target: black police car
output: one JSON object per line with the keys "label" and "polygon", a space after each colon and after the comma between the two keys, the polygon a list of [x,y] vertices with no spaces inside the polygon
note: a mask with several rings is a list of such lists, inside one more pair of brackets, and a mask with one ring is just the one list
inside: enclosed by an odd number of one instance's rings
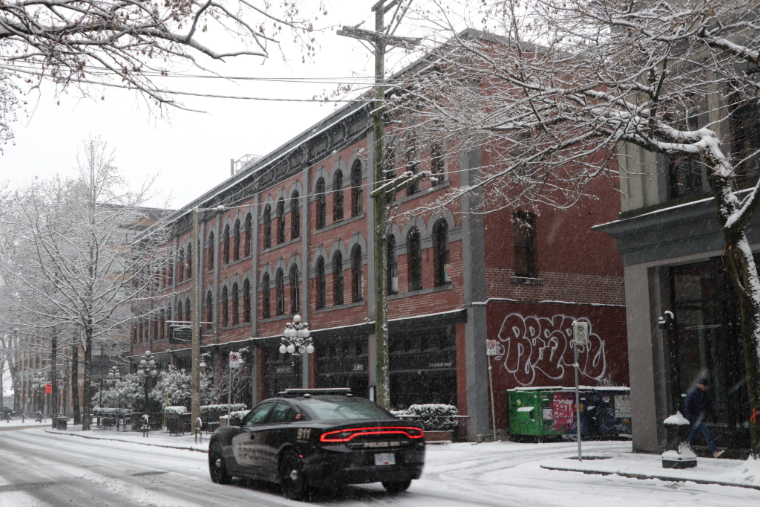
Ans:
{"label": "black police car", "polygon": [[209,449],[209,472],[214,483],[227,484],[235,476],[278,482],[285,497],[296,500],[304,498],[310,486],[327,487],[343,484],[381,482],[387,491],[394,493],[405,491],[413,479],[418,479],[422,472],[425,454],[424,431],[420,425],[403,421],[369,400],[352,396],[349,389],[288,389],[275,398],[266,400],[254,407],[242,420],[216,430],[211,437]]}

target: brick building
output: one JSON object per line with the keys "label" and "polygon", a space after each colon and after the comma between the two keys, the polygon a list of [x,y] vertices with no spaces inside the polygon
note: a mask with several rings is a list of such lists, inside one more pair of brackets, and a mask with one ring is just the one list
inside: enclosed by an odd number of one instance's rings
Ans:
{"label": "brick building", "polygon": [[[237,399],[252,404],[287,387],[306,385],[321,387],[350,386],[359,396],[367,396],[375,382],[373,201],[367,190],[373,188],[373,137],[367,103],[349,104],[250,165],[168,217],[175,234],[166,251],[174,258],[149,307],[136,310],[143,316],[132,332],[132,356],[151,350],[163,369],[169,364],[190,369],[188,346],[170,343],[168,321],[190,321],[192,277],[201,276],[203,330],[203,350],[215,376],[222,379],[228,351],[241,351],[246,359],[247,385]],[[598,180],[589,186],[595,198],[569,211],[539,210],[504,210],[483,216],[467,212],[479,204],[478,195],[465,195],[442,214],[423,213],[392,223],[388,236],[391,402],[395,408],[417,403],[450,403],[470,417],[461,426],[462,437],[474,438],[490,429],[485,337],[498,337],[504,348],[495,361],[494,385],[498,429],[506,428],[506,390],[517,386],[573,385],[572,354],[568,330],[573,318],[587,318],[592,325],[591,348],[581,356],[583,385],[629,385],[622,266],[613,239],[589,228],[616,219],[621,204],[610,182]],[[438,175],[438,182],[426,180],[397,198],[398,215],[431,203],[452,187],[471,183],[488,162],[486,149],[461,152],[436,146],[396,155],[399,167],[430,170]],[[316,352],[301,359],[279,354],[280,335],[297,312],[310,324]],[[191,273],[192,208],[199,207],[202,273]],[[400,145],[390,132],[388,146]]]}

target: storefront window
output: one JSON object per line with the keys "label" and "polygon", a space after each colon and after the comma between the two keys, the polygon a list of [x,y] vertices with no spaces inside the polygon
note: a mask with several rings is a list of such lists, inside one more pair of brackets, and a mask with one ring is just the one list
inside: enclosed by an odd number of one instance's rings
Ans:
{"label": "storefront window", "polygon": [[720,258],[708,262],[671,268],[671,289],[673,306],[676,319],[680,382],[682,405],[687,392],[701,377],[709,380],[709,390],[718,419],[715,424],[708,420],[717,445],[735,448],[749,446],[749,408],[745,378],[738,305],[729,279]]}

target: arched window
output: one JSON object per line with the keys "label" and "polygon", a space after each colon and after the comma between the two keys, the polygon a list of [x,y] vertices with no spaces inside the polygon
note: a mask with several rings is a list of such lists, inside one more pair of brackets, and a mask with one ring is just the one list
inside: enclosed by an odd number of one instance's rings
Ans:
{"label": "arched window", "polygon": [[263,319],[271,318],[270,308],[271,310],[270,291],[270,284],[269,275],[265,273],[262,279],[262,283],[261,288],[262,295]]}
{"label": "arched window", "polygon": [[193,253],[192,248],[192,242],[188,243],[187,250],[187,258],[186,262],[187,270],[187,277],[189,280],[192,276],[192,264],[193,260],[192,257]]}
{"label": "arched window", "polygon": [[230,246],[231,248],[230,239],[230,230],[229,225],[226,225],[224,230],[223,241],[224,248],[223,249],[224,253],[223,258],[223,263],[226,265],[230,263]]}
{"label": "arched window", "polygon": [[351,171],[351,185],[352,187],[351,196],[352,216],[357,216],[362,213],[362,201],[363,197],[362,176],[362,168],[360,160],[356,160],[353,165]]}
{"label": "arched window", "polygon": [[422,261],[420,239],[420,232],[415,226],[409,233],[407,237],[407,247],[408,277],[409,292],[423,289],[422,276]]}
{"label": "arched window", "polygon": [[351,255],[352,283],[352,298],[353,302],[363,301],[363,282],[362,259],[361,247],[359,245],[355,245],[352,250]]}
{"label": "arched window", "polygon": [[183,312],[183,307],[182,302],[183,301],[179,300],[177,301],[176,312],[177,320],[179,321],[183,321],[184,317]]}
{"label": "arched window", "polygon": [[271,208],[268,203],[265,207],[263,214],[264,232],[264,248],[270,248],[272,244],[271,239]]}
{"label": "arched window", "polygon": [[276,314],[279,316],[284,315],[285,301],[284,274],[282,269],[278,269],[275,282],[276,286]]}
{"label": "arched window", "polygon": [[290,203],[291,219],[291,239],[297,239],[300,235],[300,211],[299,192],[295,190],[292,195]]}
{"label": "arched window", "polygon": [[[172,321],[172,310],[170,305],[166,308],[167,321]],[[171,326],[170,324],[168,331],[171,333]]]}
{"label": "arched window", "polygon": [[238,284],[234,283],[232,287],[232,325],[236,325],[239,324],[239,293]]}
{"label": "arched window", "polygon": [[279,245],[285,242],[285,210],[284,212],[285,205],[284,198],[280,198],[278,202],[276,208],[276,213],[278,221],[277,224],[277,241]]}
{"label": "arched window", "polygon": [[535,239],[535,215],[529,212],[523,211],[515,211],[513,221],[515,260],[515,275],[525,277],[536,277],[537,273],[536,264]]}
{"label": "arched window", "polygon": [[332,264],[333,272],[333,290],[334,294],[333,301],[334,306],[344,305],[344,299],[343,295],[344,291],[343,264],[342,254],[338,250],[334,255]]}
{"label": "arched window", "polygon": [[[410,135],[405,144],[406,171],[416,174],[419,172],[419,162],[417,159],[417,138],[414,134]],[[420,184],[418,182],[407,187],[407,195],[412,195],[420,191]]]}
{"label": "arched window", "polygon": [[[174,269],[174,267],[173,262],[170,261],[167,267],[168,274],[167,274],[169,282],[168,281],[169,285],[173,285]],[[170,257],[168,258],[172,259],[173,257],[173,252],[170,252]]]}
{"label": "arched window", "polygon": [[228,318],[229,314],[228,312],[229,308],[228,303],[228,290],[225,285],[222,289],[221,297],[220,306],[221,327],[228,327],[229,322]]}
{"label": "arched window", "polygon": [[244,257],[251,255],[252,221],[252,217],[250,213],[246,215],[244,226]]}
{"label": "arched window", "polygon": [[205,321],[211,323],[209,322],[213,322],[213,293],[209,290],[206,295],[205,305],[206,309]]}
{"label": "arched window", "polygon": [[291,314],[295,314],[299,313],[299,282],[298,269],[297,265],[293,264],[290,269],[289,276],[290,289],[291,307]]}
{"label": "arched window", "polygon": [[344,215],[343,185],[343,175],[341,170],[336,170],[336,171],[333,177],[333,186],[332,190],[333,194],[333,221],[337,222],[343,219]]}
{"label": "arched window", "polygon": [[396,242],[394,234],[389,234],[386,239],[387,243],[387,290],[388,294],[398,294],[398,269],[396,251]]}
{"label": "arched window", "polygon": [[184,278],[184,248],[180,248],[178,255],[177,270],[178,282],[182,282]]}
{"label": "arched window", "polygon": [[236,218],[233,228],[233,253],[232,257],[234,261],[240,260],[240,220]]}
{"label": "arched window", "polygon": [[431,182],[433,186],[439,185],[444,182],[445,174],[445,154],[442,143],[435,143],[431,150],[431,172],[435,180]]}
{"label": "arched window", "polygon": [[243,312],[243,316],[244,322],[248,323],[251,322],[251,296],[250,283],[248,279],[246,279],[243,284],[243,303],[244,307]]}
{"label": "arched window", "polygon": [[445,219],[440,219],[435,224],[433,228],[434,269],[435,286],[440,286],[450,282],[450,278],[448,272],[449,259],[448,224]]}
{"label": "arched window", "polygon": [[207,249],[207,270],[212,271],[214,267],[215,242],[215,237],[213,231],[211,231],[208,236]]}
{"label": "arched window", "polygon": [[185,301],[185,316],[187,321],[192,321],[191,301],[188,297]]}
{"label": "arched window", "polygon": [[321,229],[325,227],[326,215],[326,206],[325,183],[323,178],[319,178],[316,184],[316,229]]}
{"label": "arched window", "polygon": [[151,325],[152,337],[154,340],[158,339],[158,320],[156,315],[152,313],[150,317]]}
{"label": "arched window", "polygon": [[162,340],[166,338],[165,333],[165,319],[166,321],[165,313],[165,309],[161,308],[159,312],[159,339]]}
{"label": "arched window", "polygon": [[319,309],[325,308],[326,293],[325,272],[325,263],[323,257],[320,256],[317,260],[316,265],[316,308]]}

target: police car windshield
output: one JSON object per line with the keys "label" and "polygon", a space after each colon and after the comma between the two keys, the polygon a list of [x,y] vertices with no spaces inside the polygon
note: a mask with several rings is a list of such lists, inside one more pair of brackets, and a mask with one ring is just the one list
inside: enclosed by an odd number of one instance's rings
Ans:
{"label": "police car windshield", "polygon": [[299,400],[301,404],[305,405],[315,416],[318,420],[342,420],[365,419],[384,419],[393,418],[392,415],[376,404],[369,401],[360,399],[343,397],[321,397],[308,399]]}

